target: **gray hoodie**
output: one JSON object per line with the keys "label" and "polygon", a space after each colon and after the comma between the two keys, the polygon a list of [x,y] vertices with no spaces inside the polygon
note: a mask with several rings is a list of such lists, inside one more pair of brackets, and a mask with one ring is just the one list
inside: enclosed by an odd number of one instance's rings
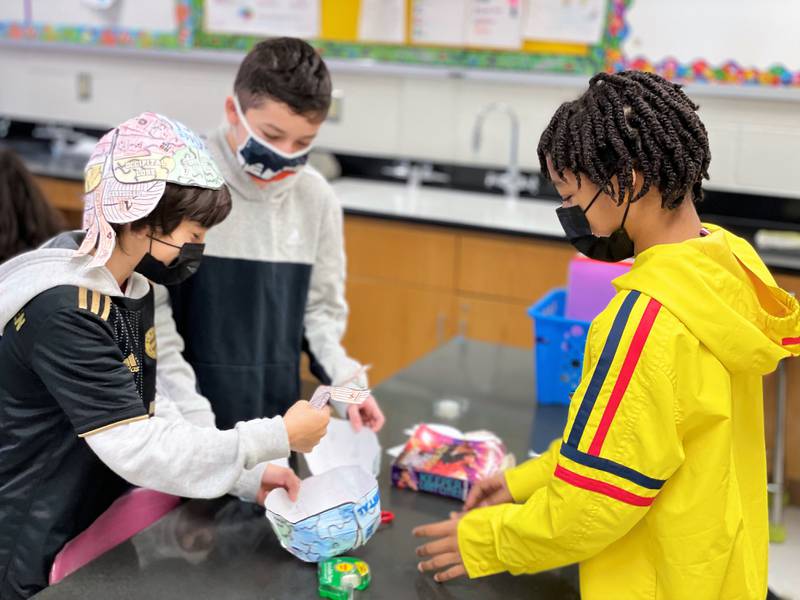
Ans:
{"label": "gray hoodie", "polygon": [[[117,426],[85,438],[91,449],[114,472],[135,485],[186,497],[210,498],[230,493],[254,501],[266,461],[288,457],[289,451],[288,436],[281,417],[240,422],[232,430],[220,431],[214,427],[214,417],[207,400],[196,391],[194,373],[182,357],[183,343],[177,333],[173,322],[166,290],[156,284],[154,291],[156,308],[155,324],[158,347],[156,385],[156,412],[152,418]],[[133,274],[124,293],[106,267],[86,269],[91,256],[74,257],[74,251],[79,245],[84,232],[71,232],[57,237],[37,250],[23,254],[0,265],[0,332],[17,312],[36,296],[53,287],[64,285],[84,287],[107,295],[140,298],[147,294],[150,283],[138,273]]]}

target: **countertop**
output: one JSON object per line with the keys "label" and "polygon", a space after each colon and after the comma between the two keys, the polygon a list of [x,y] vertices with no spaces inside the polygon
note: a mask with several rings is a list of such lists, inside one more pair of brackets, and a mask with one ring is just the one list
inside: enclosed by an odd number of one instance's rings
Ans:
{"label": "countertop", "polygon": [[422,187],[412,191],[402,184],[351,178],[333,180],[332,185],[346,213],[367,215],[498,232],[531,235],[565,241],[564,232],[556,216],[557,200],[543,198],[527,198],[510,201],[501,195],[430,187]]}
{"label": "countertop", "polygon": [[[280,547],[259,507],[230,498],[208,501],[190,500],[151,527],[37,596],[41,600],[98,598],[120,600],[139,598],[178,599],[316,599],[316,567],[300,562]],[[532,361],[532,352],[457,338],[380,385],[375,392],[389,418],[380,438],[384,448],[404,442],[404,428],[421,421],[440,421],[464,430],[489,428],[501,436],[520,461],[526,457],[535,406]],[[388,458],[384,453],[380,478],[383,509],[395,512],[395,522],[379,530],[367,545],[352,553],[368,562],[373,572],[373,585],[355,598],[379,600],[476,598],[541,599],[575,599],[579,598],[576,566],[531,576],[514,577],[504,574],[471,581],[465,579],[440,586],[417,571],[414,549],[418,543],[409,532],[416,525],[446,518],[461,503],[435,496],[390,487]],[[464,410],[462,415],[447,422],[434,416],[435,401],[445,398],[457,400]],[[560,431],[543,433],[544,437],[556,437]]]}

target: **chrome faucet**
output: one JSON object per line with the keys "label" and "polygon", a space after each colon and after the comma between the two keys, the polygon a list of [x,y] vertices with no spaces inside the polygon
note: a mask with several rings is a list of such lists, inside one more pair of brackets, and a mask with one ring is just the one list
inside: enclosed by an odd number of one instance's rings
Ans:
{"label": "chrome faucet", "polygon": [[510,145],[508,169],[504,173],[488,172],[485,177],[484,184],[487,188],[498,188],[504,190],[508,199],[513,200],[517,199],[521,190],[529,191],[533,194],[538,193],[538,177],[528,178],[520,173],[519,164],[519,119],[512,107],[505,103],[495,102],[484,107],[477,115],[473,129],[472,142],[472,149],[475,154],[479,152],[482,141],[482,130],[485,119],[491,112],[500,111],[508,116],[510,124]]}
{"label": "chrome faucet", "polygon": [[402,161],[393,165],[381,168],[381,173],[386,176],[406,181],[409,192],[415,193],[422,183],[432,182],[446,184],[450,182],[450,176],[445,173],[435,171],[431,163],[414,164],[409,161]]}
{"label": "chrome faucet", "polygon": [[58,159],[69,152],[71,145],[84,140],[96,142],[96,139],[75,130],[69,127],[48,123],[49,124],[38,125],[33,129],[32,134],[33,138],[48,140],[51,142],[51,154],[54,158]]}

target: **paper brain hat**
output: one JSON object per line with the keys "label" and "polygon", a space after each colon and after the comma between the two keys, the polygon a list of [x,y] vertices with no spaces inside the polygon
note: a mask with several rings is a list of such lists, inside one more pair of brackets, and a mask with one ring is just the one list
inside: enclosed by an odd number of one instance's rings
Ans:
{"label": "paper brain hat", "polygon": [[167,182],[212,189],[220,189],[225,181],[201,139],[183,124],[156,113],[146,112],[124,122],[104,135],[99,141],[85,168],[85,203],[83,221],[86,237],[75,255],[86,255],[96,248],[95,255],[86,267],[104,266],[115,246],[115,233],[109,223],[129,223],[145,217],[153,211],[163,195]]}

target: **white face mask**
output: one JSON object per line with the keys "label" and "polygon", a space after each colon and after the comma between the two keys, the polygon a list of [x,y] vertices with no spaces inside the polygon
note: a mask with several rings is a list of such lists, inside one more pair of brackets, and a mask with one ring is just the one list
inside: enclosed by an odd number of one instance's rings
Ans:
{"label": "white face mask", "polygon": [[290,154],[283,152],[254,133],[244,115],[237,97],[234,95],[233,99],[238,116],[249,136],[238,146],[236,155],[241,166],[246,172],[260,179],[268,181],[273,179],[283,173],[293,175],[300,171],[307,162],[311,146],[297,152]]}

